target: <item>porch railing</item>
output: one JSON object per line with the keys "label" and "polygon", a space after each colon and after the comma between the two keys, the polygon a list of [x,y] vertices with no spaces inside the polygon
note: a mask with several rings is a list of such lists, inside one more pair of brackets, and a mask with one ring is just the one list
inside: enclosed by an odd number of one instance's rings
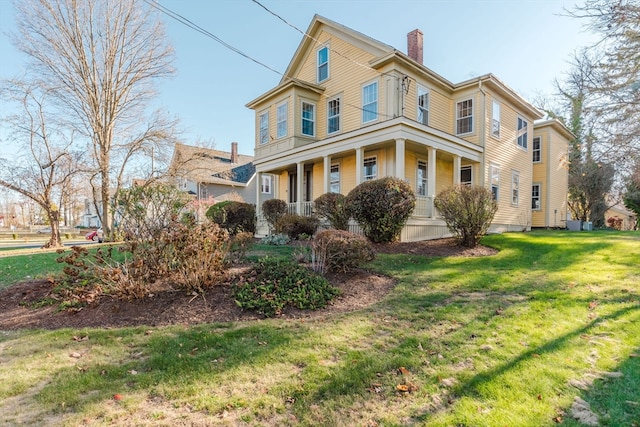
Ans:
{"label": "porch railing", "polygon": [[300,207],[301,211],[299,213],[297,210],[297,203],[288,203],[287,208],[287,212],[291,214],[298,214],[304,216],[311,216],[313,212],[313,203],[314,202],[310,201],[300,203]]}

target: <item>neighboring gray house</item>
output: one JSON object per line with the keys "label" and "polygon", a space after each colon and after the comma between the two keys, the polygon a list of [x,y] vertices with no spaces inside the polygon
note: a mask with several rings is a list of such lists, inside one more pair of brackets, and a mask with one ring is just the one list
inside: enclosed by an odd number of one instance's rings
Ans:
{"label": "neighboring gray house", "polygon": [[261,182],[257,183],[253,156],[238,154],[238,142],[232,142],[230,152],[199,147],[176,143],[170,167],[170,174],[175,177],[177,187],[196,196],[197,200],[205,200],[212,198],[217,202],[228,200],[236,200],[248,203],[255,204],[257,199],[257,192],[261,191],[260,198],[261,202],[273,197],[273,176],[261,176]]}

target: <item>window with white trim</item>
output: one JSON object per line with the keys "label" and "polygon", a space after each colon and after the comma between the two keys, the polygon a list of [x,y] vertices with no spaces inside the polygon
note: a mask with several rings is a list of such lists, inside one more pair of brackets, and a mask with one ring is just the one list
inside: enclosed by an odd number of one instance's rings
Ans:
{"label": "window with white trim", "polygon": [[317,51],[317,82],[319,83],[329,78],[329,49],[326,45]]}
{"label": "window with white trim", "polygon": [[472,166],[468,165],[469,166],[462,166],[460,169],[460,184],[465,185],[472,185]]}
{"label": "window with white trim", "polygon": [[542,162],[541,161],[541,137],[534,137],[532,141],[532,159],[534,163]]}
{"label": "window with white trim", "polygon": [[338,164],[333,164],[331,165],[330,174],[330,186],[329,191],[333,193],[340,193],[340,165]]}
{"label": "window with white trim", "polygon": [[271,194],[272,184],[272,176],[270,175],[262,175],[261,184],[261,193],[264,194]]}
{"label": "window with white trim", "polygon": [[456,135],[468,134],[473,132],[473,100],[469,99],[456,103]]}
{"label": "window with white trim", "polygon": [[364,181],[377,179],[377,158],[378,157],[374,156],[364,158],[363,167],[364,176],[363,177]]}
{"label": "window with white trim", "polygon": [[541,208],[541,184],[533,184],[532,187],[532,209],[535,210],[540,210]]}
{"label": "window with white trim", "polygon": [[517,117],[517,145],[525,149],[527,148],[528,125],[527,121],[520,117]]}
{"label": "window with white trim", "polygon": [[265,112],[259,116],[259,140],[260,144],[265,144],[269,142],[269,113]]}
{"label": "window with white trim", "polygon": [[363,109],[362,122],[364,123],[376,120],[378,113],[378,86],[377,82],[374,82],[362,87],[362,111]]}
{"label": "window with white trim", "polygon": [[336,97],[328,101],[327,108],[327,133],[329,134],[334,133],[340,131],[340,98]]}
{"label": "window with white trim", "polygon": [[418,160],[417,167],[417,174],[416,187],[417,189],[416,194],[420,196],[427,196],[428,186],[427,162],[422,160]]}
{"label": "window with white trim", "polygon": [[277,107],[277,138],[281,138],[287,136],[288,118],[288,104],[289,103],[285,102]]}
{"label": "window with white trim", "polygon": [[418,96],[417,100],[418,104],[418,113],[417,111],[418,122],[423,123],[421,124],[429,125],[429,90],[421,86],[418,86]]}
{"label": "window with white trim", "polygon": [[511,202],[512,204],[517,206],[519,203],[519,173],[516,171],[512,171],[512,183],[511,188],[512,198]]}
{"label": "window with white trim", "polygon": [[491,185],[491,189],[492,195],[494,200],[499,201],[499,194],[500,174],[500,170],[499,166],[495,165],[491,165],[490,168]]}
{"label": "window with white trim", "polygon": [[302,101],[302,106],[301,112],[302,128],[302,134],[308,136],[315,136],[315,104],[310,103]]}
{"label": "window with white trim", "polygon": [[492,108],[492,124],[491,135],[496,138],[500,138],[500,130],[501,126],[500,115],[500,103],[493,99]]}

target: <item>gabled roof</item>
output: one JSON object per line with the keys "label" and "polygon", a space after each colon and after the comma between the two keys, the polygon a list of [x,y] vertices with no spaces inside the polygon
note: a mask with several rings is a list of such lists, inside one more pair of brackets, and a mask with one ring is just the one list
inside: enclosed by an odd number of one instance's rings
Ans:
{"label": "gabled roof", "polygon": [[193,182],[229,185],[246,185],[255,174],[255,167],[253,163],[254,157],[246,155],[238,154],[238,159],[236,163],[232,163],[232,153],[230,152],[199,147],[176,143],[170,169],[173,174],[184,177]]}
{"label": "gabled roof", "polygon": [[571,141],[575,139],[576,137],[566,126],[563,122],[559,120],[554,118],[555,119],[547,119],[534,122],[534,131],[545,128],[546,127],[550,127],[555,130],[568,140]]}

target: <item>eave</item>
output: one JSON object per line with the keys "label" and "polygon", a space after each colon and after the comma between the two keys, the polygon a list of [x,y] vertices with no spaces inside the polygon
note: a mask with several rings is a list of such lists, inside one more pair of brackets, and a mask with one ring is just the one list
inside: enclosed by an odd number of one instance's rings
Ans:
{"label": "eave", "polygon": [[302,80],[289,78],[285,81],[274,88],[256,98],[245,105],[247,108],[255,109],[261,104],[293,88],[302,88],[316,93],[320,95],[324,92],[325,88],[315,84],[302,81]]}

